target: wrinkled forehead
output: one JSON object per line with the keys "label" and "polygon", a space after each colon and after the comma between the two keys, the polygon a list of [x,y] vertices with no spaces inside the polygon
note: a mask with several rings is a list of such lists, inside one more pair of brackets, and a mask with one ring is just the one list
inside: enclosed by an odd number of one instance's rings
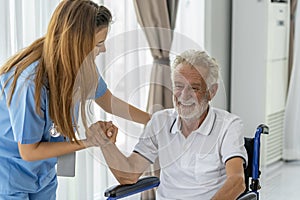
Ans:
{"label": "wrinkled forehead", "polygon": [[206,79],[207,81],[208,73],[208,69],[200,66],[197,66],[195,67],[189,64],[180,63],[174,70],[174,77],[173,77],[175,82],[177,81],[181,81],[197,83],[201,83],[205,82]]}

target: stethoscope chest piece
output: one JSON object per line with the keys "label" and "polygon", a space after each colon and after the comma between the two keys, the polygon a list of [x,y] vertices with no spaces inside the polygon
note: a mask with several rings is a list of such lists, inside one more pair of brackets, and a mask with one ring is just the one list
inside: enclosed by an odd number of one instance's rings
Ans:
{"label": "stethoscope chest piece", "polygon": [[53,137],[59,137],[61,135],[60,132],[58,132],[54,123],[53,123],[49,130],[50,136]]}

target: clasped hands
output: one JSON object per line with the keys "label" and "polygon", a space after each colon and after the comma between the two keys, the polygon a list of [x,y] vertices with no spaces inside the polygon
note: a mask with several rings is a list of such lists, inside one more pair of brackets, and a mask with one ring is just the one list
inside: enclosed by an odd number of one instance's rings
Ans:
{"label": "clasped hands", "polygon": [[110,143],[115,143],[118,131],[118,129],[111,121],[107,122],[103,121],[98,121],[90,126],[86,131],[86,140],[83,141],[84,145],[87,147],[98,146],[102,147]]}

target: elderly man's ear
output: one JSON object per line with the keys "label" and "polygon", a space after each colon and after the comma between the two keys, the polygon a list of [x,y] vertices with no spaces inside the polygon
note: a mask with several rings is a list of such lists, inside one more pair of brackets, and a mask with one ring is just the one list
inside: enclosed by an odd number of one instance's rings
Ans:
{"label": "elderly man's ear", "polygon": [[209,101],[211,101],[216,94],[218,88],[218,84],[216,83],[212,85],[209,89]]}

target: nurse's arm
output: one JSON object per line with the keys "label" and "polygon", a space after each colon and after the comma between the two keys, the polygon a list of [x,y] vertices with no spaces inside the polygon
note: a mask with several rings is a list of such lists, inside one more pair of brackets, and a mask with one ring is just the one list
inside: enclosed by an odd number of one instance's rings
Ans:
{"label": "nurse's arm", "polygon": [[87,148],[86,147],[82,141],[79,141],[77,145],[74,141],[74,143],[66,142],[40,142],[32,144],[21,144],[19,141],[18,144],[19,152],[22,159],[28,161],[33,161],[46,159],[59,156],[66,154],[83,149]]}
{"label": "nurse's arm", "polygon": [[[18,147],[20,155],[23,160],[29,161],[33,161],[46,159],[63,155],[90,147],[95,146],[100,146],[107,143],[115,143],[118,130],[118,128],[114,126],[111,122],[106,122],[100,121],[93,124],[87,129],[86,134],[86,140],[78,140],[78,143],[74,142],[73,143],[69,142],[39,142],[32,144],[22,144],[18,141]],[[103,139],[105,136],[105,140]]]}
{"label": "nurse's arm", "polygon": [[115,96],[107,89],[107,90],[104,95],[96,99],[95,102],[105,111],[109,113],[123,118],[132,121],[139,123],[146,124],[150,119],[150,114],[139,109],[127,103]]}
{"label": "nurse's arm", "polygon": [[138,153],[134,152],[128,157],[127,157],[117,148],[115,144],[111,143],[109,143],[101,147],[101,149],[105,159],[109,167],[113,174],[119,182],[121,184],[131,184],[136,183],[138,179],[142,174],[150,165],[150,161],[145,158]]}
{"label": "nurse's arm", "polygon": [[212,200],[222,200],[220,199],[232,200],[237,199],[238,196],[245,190],[244,171],[243,164],[244,162],[242,158],[238,157],[236,157],[229,159],[226,163],[226,176],[227,176],[226,180],[224,184],[217,193],[213,196]]}

